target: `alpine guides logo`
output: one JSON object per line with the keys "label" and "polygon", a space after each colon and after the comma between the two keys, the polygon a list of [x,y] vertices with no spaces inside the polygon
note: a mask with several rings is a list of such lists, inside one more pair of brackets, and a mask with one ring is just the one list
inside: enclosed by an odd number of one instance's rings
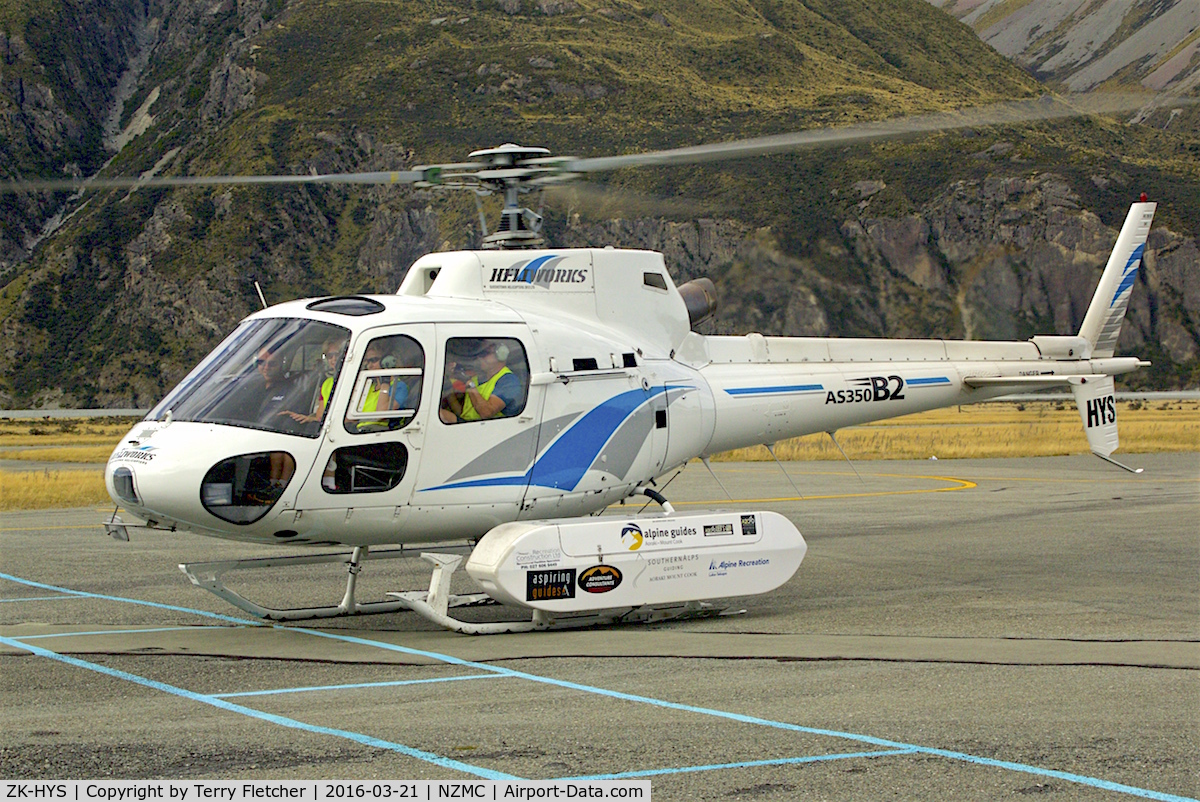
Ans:
{"label": "alpine guides logo", "polygon": [[516,288],[523,285],[542,288],[563,287],[574,289],[584,289],[583,285],[591,284],[590,265],[578,267],[564,264],[566,257],[550,254],[504,267],[485,268],[485,280],[491,288],[506,287]]}
{"label": "alpine guides logo", "polygon": [[641,529],[636,524],[628,524],[622,529],[621,536],[621,541],[623,545],[626,543],[626,536],[630,538],[629,544],[626,548],[630,551],[636,551],[642,546],[644,539]]}

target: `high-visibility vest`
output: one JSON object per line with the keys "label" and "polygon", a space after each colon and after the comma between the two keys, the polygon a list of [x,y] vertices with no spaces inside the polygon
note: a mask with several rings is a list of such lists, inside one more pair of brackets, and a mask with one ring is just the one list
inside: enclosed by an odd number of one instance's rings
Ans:
{"label": "high-visibility vest", "polygon": [[[486,400],[490,398],[499,379],[506,375],[513,373],[509,368],[504,367],[485,383],[477,387],[478,392]],[[463,412],[460,418],[465,421],[473,421],[482,419],[480,415],[473,405],[469,393],[464,397]],[[497,417],[502,416],[504,412],[500,412]]]}
{"label": "high-visibility vest", "polygon": [[[372,380],[372,388],[368,390],[366,398],[363,404],[362,412],[368,412],[377,411],[380,392],[380,382],[377,380]],[[383,428],[387,428],[388,424],[388,420],[359,420],[356,427],[361,431]]]}

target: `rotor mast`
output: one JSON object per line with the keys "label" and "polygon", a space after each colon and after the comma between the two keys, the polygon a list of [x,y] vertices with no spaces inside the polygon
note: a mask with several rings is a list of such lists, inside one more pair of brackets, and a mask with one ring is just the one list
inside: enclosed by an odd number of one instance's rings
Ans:
{"label": "rotor mast", "polygon": [[550,157],[549,149],[507,143],[498,147],[471,152],[469,157],[472,161],[468,169],[440,174],[436,186],[471,189],[478,195],[502,193],[505,202],[496,232],[484,235],[483,244],[485,248],[502,249],[536,247],[542,244],[542,216],[521,203],[520,196],[546,184],[567,180],[575,176],[563,170],[563,166],[570,159]]}
{"label": "rotor mast", "polygon": [[485,247],[507,248],[542,245],[543,241],[541,234],[543,219],[541,215],[519,204],[519,195],[530,190],[521,186],[519,179],[509,178],[504,181],[504,206],[497,231],[484,237],[483,242]]}

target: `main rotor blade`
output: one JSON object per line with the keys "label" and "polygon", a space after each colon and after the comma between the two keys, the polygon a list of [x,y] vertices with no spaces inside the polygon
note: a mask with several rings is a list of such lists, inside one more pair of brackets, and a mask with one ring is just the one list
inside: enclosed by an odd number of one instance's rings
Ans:
{"label": "main rotor blade", "polygon": [[688,199],[653,196],[611,185],[600,185],[581,180],[571,183],[546,185],[545,191],[548,197],[557,203],[573,207],[589,218],[606,219],[631,215],[693,219],[720,213],[724,210],[712,203],[702,203]]}
{"label": "main rotor blade", "polygon": [[83,190],[119,188],[142,188],[198,186],[308,184],[409,184],[429,179],[428,171],[411,170],[311,175],[264,175],[176,177],[108,178],[32,180],[7,182],[0,183],[0,192]]}
{"label": "main rotor blade", "polygon": [[[258,175],[174,177],[104,177],[0,182],[0,193],[28,191],[74,191],[116,188],[313,184],[352,184],[367,185],[412,184],[431,187],[468,188],[485,185],[494,190],[506,187],[559,184],[574,180],[579,174],[639,166],[683,164],[744,158],[816,147],[902,137],[924,133],[992,125],[1016,124],[1143,109],[1151,95],[1097,93],[1070,97],[1070,103],[1048,97],[842,127],[812,130],[713,144],[621,156],[589,158],[535,156],[514,164],[483,161],[421,166],[411,170],[302,175]],[[475,154],[508,153],[503,147]],[[1196,99],[1180,99],[1172,103],[1196,103]],[[541,148],[524,150],[542,152]]]}
{"label": "main rotor blade", "polygon": [[1098,114],[1133,111],[1145,105],[1149,95],[1095,93],[1090,95],[1072,97],[1070,104],[1050,97],[1004,103],[952,112],[942,112],[836,128],[819,129],[726,142],[621,156],[565,160],[561,167],[566,172],[596,172],[636,166],[684,164],[735,159],[827,146],[901,137],[909,135],[984,126],[1035,122]]}

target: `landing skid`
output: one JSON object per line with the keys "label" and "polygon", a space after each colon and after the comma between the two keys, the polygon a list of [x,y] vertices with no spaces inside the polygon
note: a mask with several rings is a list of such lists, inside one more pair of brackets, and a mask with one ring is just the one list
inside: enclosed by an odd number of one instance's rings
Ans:
{"label": "landing skid", "polygon": [[[795,573],[808,547],[791,521],[776,512],[717,511],[677,514],[661,499],[666,515],[633,518],[624,516],[506,523],[490,530],[478,540],[425,544],[425,552],[409,545],[369,554],[381,560],[419,555],[434,566],[428,591],[389,592],[390,600],[365,603],[356,600],[356,583],[369,549],[361,545],[350,554],[322,554],[185,564],[180,567],[193,583],[258,618],[287,621],[412,610],[441,627],[464,634],[493,634],[662,621],[722,615],[724,610],[710,602],[765,593],[788,581]],[[265,608],[225,586],[222,576],[230,570],[338,563],[347,564],[346,590],[340,603],[331,606],[288,609]],[[528,621],[475,623],[451,618],[449,608],[494,602],[530,613]],[[460,595],[450,594],[452,576],[468,553],[467,573],[482,592]]]}
{"label": "landing skid", "polygon": [[[372,552],[364,546],[355,548],[351,555],[331,553],[179,564],[180,568],[193,584],[210,592],[236,607],[258,618],[277,621],[290,621],[395,612],[409,608],[401,601],[359,602],[356,598],[357,578],[369,554],[371,559],[391,559],[414,556],[419,552],[411,547]],[[315,607],[282,609],[266,607],[252,601],[227,587],[222,578],[225,573],[234,570],[334,563],[344,563],[347,567],[346,589],[342,599],[337,605]],[[447,595],[445,605],[458,606],[480,603],[489,599],[484,593],[461,596]],[[447,544],[447,548],[469,551],[470,545],[455,546]]]}
{"label": "landing skid", "polygon": [[695,601],[649,606],[630,607],[565,614],[532,609],[532,621],[473,623],[449,617],[448,610],[460,597],[449,594],[450,579],[463,560],[463,555],[434,553],[422,553],[421,557],[434,565],[429,592],[409,591],[387,593],[400,605],[417,613],[433,623],[461,634],[482,635],[541,631],[632,623],[649,623],[744,613],[744,610],[731,612],[704,602]]}

